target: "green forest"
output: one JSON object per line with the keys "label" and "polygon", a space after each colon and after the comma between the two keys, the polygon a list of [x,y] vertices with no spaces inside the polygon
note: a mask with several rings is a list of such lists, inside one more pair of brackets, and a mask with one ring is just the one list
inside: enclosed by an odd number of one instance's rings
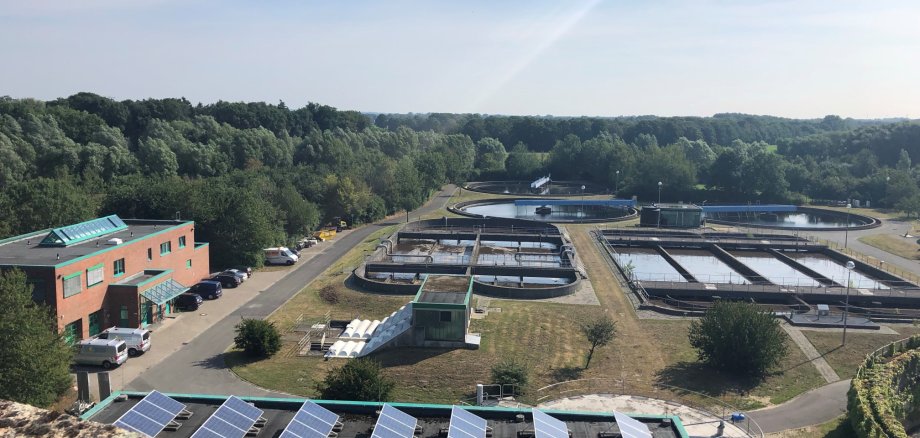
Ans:
{"label": "green forest", "polygon": [[469,114],[364,114],[312,103],[298,109],[259,102],[195,104],[180,98],[117,101],[88,92],[50,101],[0,98],[0,238],[80,221],[105,214],[117,214],[125,218],[195,219],[197,240],[210,242],[212,262],[219,266],[240,263],[260,265],[262,247],[290,243],[336,216],[354,223],[365,223],[421,205],[432,191],[446,183],[472,180],[531,179],[549,172],[555,180],[582,180],[620,188],[619,195],[651,199],[662,180],[664,201],[809,203],[815,200],[859,199],[910,213],[920,212],[919,176],[910,163],[920,152],[920,124],[911,121],[842,119],[836,116],[807,120],[725,113],[710,117],[660,117],[580,118],[496,116]]}

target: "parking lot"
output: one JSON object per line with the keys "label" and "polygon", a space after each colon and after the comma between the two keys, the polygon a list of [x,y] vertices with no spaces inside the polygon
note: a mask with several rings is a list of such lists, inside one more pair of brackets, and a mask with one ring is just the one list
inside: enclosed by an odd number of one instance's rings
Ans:
{"label": "parking lot", "polygon": [[[130,358],[121,366],[108,370],[113,391],[123,389],[130,382],[188,344],[197,336],[234,312],[294,270],[299,268],[349,234],[351,230],[339,233],[338,239],[321,243],[310,248],[303,249],[300,254],[300,260],[294,266],[272,266],[254,272],[252,276],[236,288],[224,288],[222,297],[215,300],[205,299],[197,311],[171,313],[163,322],[146,327],[151,331],[151,349],[142,355]],[[90,373],[91,394],[94,400],[98,400],[98,387],[94,374],[107,370],[94,366],[73,366],[74,372],[83,371]],[[252,317],[264,317],[266,314],[253,314]]]}

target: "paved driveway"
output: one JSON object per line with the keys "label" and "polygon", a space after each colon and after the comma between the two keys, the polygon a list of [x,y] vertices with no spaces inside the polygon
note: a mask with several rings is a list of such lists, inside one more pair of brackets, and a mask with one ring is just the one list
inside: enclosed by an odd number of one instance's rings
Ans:
{"label": "paved driveway", "polygon": [[[362,227],[346,233],[305,263],[301,264],[279,280],[209,328],[205,329],[196,337],[125,385],[125,389],[143,391],[155,389],[166,392],[212,394],[232,394],[242,396],[257,396],[276,395],[241,380],[228,370],[223,361],[223,354],[233,341],[233,329],[242,317],[265,317],[282,305],[351,249],[376,231],[395,222],[389,221]],[[422,215],[443,207],[456,188],[452,185],[446,187],[424,206],[410,214],[414,216]],[[119,377],[113,374],[113,381]]]}

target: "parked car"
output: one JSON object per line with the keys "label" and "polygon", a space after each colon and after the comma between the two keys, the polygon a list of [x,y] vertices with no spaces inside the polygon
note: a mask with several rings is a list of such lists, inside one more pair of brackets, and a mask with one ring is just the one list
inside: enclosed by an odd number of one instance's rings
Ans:
{"label": "parked car", "polygon": [[251,267],[247,266],[241,266],[234,266],[233,269],[234,269],[247,274],[248,277],[252,277],[252,275],[253,271]]}
{"label": "parked car", "polygon": [[222,296],[222,283],[218,281],[202,281],[190,287],[187,293],[192,293],[204,298],[212,300]]}
{"label": "parked car", "polygon": [[151,348],[150,331],[146,329],[136,328],[125,328],[113,327],[105,330],[96,337],[99,339],[120,339],[124,340],[128,347],[128,355],[132,357],[142,354]]}
{"label": "parked car", "polygon": [[73,361],[77,364],[101,366],[106,369],[123,364],[128,358],[128,347],[124,340],[118,339],[92,339],[90,340],[85,340],[74,346],[74,354]]}
{"label": "parked car", "polygon": [[237,276],[240,279],[241,283],[246,281],[248,277],[248,275],[242,272],[235,269],[228,269],[220,273],[224,274],[228,274]]}
{"label": "parked car", "polygon": [[237,287],[242,283],[239,277],[233,274],[229,274],[219,273],[207,279],[209,281],[216,281],[220,283],[223,287],[228,288],[233,288]]}
{"label": "parked car", "polygon": [[176,297],[175,301],[175,305],[178,309],[186,311],[194,311],[199,308],[203,301],[201,295],[191,292],[186,292]]}

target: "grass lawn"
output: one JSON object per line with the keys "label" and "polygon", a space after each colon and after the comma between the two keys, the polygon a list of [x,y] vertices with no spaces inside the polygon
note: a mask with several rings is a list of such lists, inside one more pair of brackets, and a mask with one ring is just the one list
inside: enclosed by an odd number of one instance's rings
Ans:
{"label": "grass lawn", "polygon": [[[849,209],[851,213],[883,219],[889,219],[902,217],[901,213],[892,210],[868,208],[858,208],[854,207]],[[848,209],[845,207],[814,205],[806,205],[809,207],[838,211],[846,213]]]}
{"label": "grass lawn", "polygon": [[858,240],[864,243],[890,253],[912,260],[920,259],[920,246],[916,245],[915,238],[906,238],[899,236],[887,234],[876,234],[862,237],[861,236]]}
{"label": "grass lawn", "polygon": [[641,322],[655,337],[662,351],[667,353],[668,366],[658,372],[658,382],[691,390],[719,399],[740,409],[749,410],[784,402],[804,392],[826,384],[824,380],[802,352],[789,340],[789,353],[776,370],[759,383],[720,374],[703,366],[698,362],[695,350],[690,345],[686,336],[691,321],[685,320],[649,320]]}
{"label": "grass lawn", "polygon": [[790,430],[766,435],[767,438],[856,438],[856,435],[851,426],[849,420],[845,414],[829,422],[814,426],[803,428]]}
{"label": "grass lawn", "polygon": [[842,379],[852,378],[867,354],[891,342],[905,338],[920,333],[920,327],[903,324],[890,326],[899,334],[882,334],[864,330],[849,330],[847,336],[847,346],[841,347],[842,332],[803,330],[802,331],[810,341]]}
{"label": "grass lawn", "polygon": [[[374,355],[398,383],[395,399],[401,401],[452,403],[472,397],[477,383],[490,383],[490,366],[506,358],[516,358],[529,365],[532,390],[556,382],[584,378],[626,379],[632,382],[657,382],[701,392],[747,410],[773,403],[780,403],[824,383],[821,377],[800,351],[793,347],[778,371],[757,385],[717,374],[700,366],[687,339],[688,320],[640,320],[587,232],[592,226],[568,226],[600,301],[601,306],[591,306],[491,299],[490,307],[499,307],[501,312],[490,312],[486,318],[472,320],[470,331],[483,334],[479,350],[397,349],[380,352]],[[269,318],[285,333],[302,314],[306,320],[321,319],[328,311],[333,319],[349,320],[355,318],[380,319],[411,301],[412,297],[371,294],[349,288],[346,282],[352,268],[360,263],[365,250],[373,250],[378,238],[394,231],[392,226],[369,237],[293,298]],[[340,360],[325,361],[320,357],[297,357],[296,352],[297,335],[287,334],[282,352],[272,359],[250,362],[232,349],[224,359],[239,376],[260,386],[303,396],[316,396],[314,386],[330,369],[345,363]],[[597,349],[589,369],[582,369],[588,346],[578,325],[606,313],[617,322],[618,336],[610,345]],[[319,297],[318,290],[331,286],[336,292],[337,302],[331,303]],[[611,384],[609,388],[589,386],[584,391],[609,392],[617,389]],[[670,392],[661,397],[677,399],[695,396]],[[563,396],[558,393],[532,393],[533,398]]]}

